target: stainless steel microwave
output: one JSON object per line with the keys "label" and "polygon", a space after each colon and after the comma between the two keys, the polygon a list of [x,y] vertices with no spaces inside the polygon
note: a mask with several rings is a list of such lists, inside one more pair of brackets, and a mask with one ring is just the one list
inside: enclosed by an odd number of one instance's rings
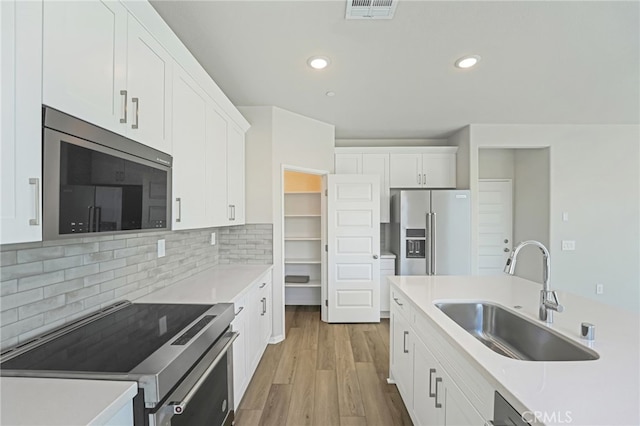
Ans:
{"label": "stainless steel microwave", "polygon": [[171,176],[172,156],[56,110],[45,106],[43,110],[43,238],[47,240],[91,234],[104,234],[166,230],[170,228],[171,206]]}

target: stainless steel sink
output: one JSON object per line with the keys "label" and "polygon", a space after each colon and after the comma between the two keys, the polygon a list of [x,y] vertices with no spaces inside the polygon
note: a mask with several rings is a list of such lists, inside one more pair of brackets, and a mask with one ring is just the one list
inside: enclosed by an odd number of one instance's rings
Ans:
{"label": "stainless steel sink", "polygon": [[598,359],[599,355],[594,351],[572,341],[549,329],[522,317],[500,306],[489,303],[437,303],[434,305],[460,326],[490,349],[499,354],[514,359],[536,361],[581,361]]}

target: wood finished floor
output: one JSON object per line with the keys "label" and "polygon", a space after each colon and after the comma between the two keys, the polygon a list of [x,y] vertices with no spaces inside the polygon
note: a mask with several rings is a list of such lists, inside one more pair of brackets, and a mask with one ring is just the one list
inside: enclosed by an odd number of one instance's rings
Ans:
{"label": "wood finished floor", "polygon": [[378,324],[328,324],[320,321],[320,306],[287,306],[285,310],[286,338],[282,343],[268,346],[236,413],[235,426],[273,425],[282,426],[373,426],[412,425],[411,421],[395,385],[387,384],[389,361],[389,320],[383,320]]}

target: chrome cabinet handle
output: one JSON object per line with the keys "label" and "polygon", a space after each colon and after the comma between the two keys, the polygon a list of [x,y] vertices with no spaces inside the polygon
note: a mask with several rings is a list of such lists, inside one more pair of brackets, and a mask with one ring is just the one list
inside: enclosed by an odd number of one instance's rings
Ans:
{"label": "chrome cabinet handle", "polygon": [[394,300],[399,306],[404,306],[402,305],[404,304],[400,303],[398,298],[395,297],[393,298]]}
{"label": "chrome cabinet handle", "polygon": [[127,90],[120,90],[120,96],[124,96],[123,113],[123,118],[120,118],[119,122],[122,123],[127,123],[127,113],[128,103],[127,98],[128,100],[128,95]]}
{"label": "chrome cabinet handle", "polygon": [[35,205],[34,215],[35,213],[35,218],[29,220],[29,226],[36,226],[40,225],[40,187],[39,183],[40,179],[38,178],[29,178],[29,185],[35,185],[34,197]]}
{"label": "chrome cabinet handle", "polygon": [[233,220],[232,213],[232,207],[233,207],[232,205],[228,205],[229,210],[229,214],[228,218],[230,221]]}
{"label": "chrome cabinet handle", "polygon": [[132,103],[135,103],[136,107],[135,108],[135,123],[132,124],[132,129],[138,129],[139,125],[139,98],[135,97],[133,98],[132,99]]}
{"label": "chrome cabinet handle", "polygon": [[262,283],[259,287],[261,289],[265,287],[266,286],[266,282]]}
{"label": "chrome cabinet handle", "polygon": [[438,383],[440,383],[442,382],[442,378],[438,377],[436,377],[435,384],[435,396],[434,394],[435,402],[435,408],[441,408],[442,406],[442,404],[438,402]]}
{"label": "chrome cabinet handle", "polygon": [[170,405],[173,406],[173,415],[181,415],[186,407],[198,392],[213,370],[226,354],[228,350],[240,334],[238,332],[233,332],[229,341],[224,346],[213,361],[207,368],[198,380],[181,401],[177,402],[171,402]]}
{"label": "chrome cabinet handle", "polygon": [[244,306],[243,306],[239,308],[237,312],[234,313],[234,317],[238,316],[241,313],[244,308]]}
{"label": "chrome cabinet handle", "polygon": [[409,351],[406,347],[406,340],[409,334],[409,332],[408,331],[404,331],[403,342],[403,352],[405,353],[409,353]]}
{"label": "chrome cabinet handle", "polygon": [[422,178],[423,182],[422,180],[423,185],[426,184],[426,174],[421,175],[423,176],[423,180]]}
{"label": "chrome cabinet handle", "polygon": [[429,397],[435,397],[436,395],[436,393],[431,391],[432,387],[432,378],[434,373],[436,373],[436,369],[432,368],[430,369],[429,370]]}
{"label": "chrome cabinet handle", "polygon": [[236,218],[235,205],[232,205],[232,220],[234,220],[235,222]]}
{"label": "chrome cabinet handle", "polygon": [[176,198],[176,202],[178,203],[178,217],[176,218],[176,222],[181,222],[181,198]]}
{"label": "chrome cabinet handle", "polygon": [[265,316],[264,315],[266,312],[266,298],[263,297],[261,300],[263,306],[262,309],[261,316]]}

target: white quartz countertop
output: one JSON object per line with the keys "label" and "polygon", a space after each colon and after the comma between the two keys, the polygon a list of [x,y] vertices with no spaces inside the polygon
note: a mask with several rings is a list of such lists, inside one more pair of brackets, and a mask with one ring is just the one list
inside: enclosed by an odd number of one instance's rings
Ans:
{"label": "white quartz countertop", "polygon": [[272,268],[272,265],[217,265],[169,286],[134,300],[138,303],[196,303],[205,304],[225,302],[232,302],[247,291],[259,278]]}
{"label": "white quartz countertop", "polygon": [[94,425],[104,424],[137,395],[137,386],[136,382],[62,379],[24,378],[2,377],[0,381],[0,424],[8,426],[20,425],[29,426],[59,426]]}
{"label": "white quartz countertop", "polygon": [[396,255],[391,252],[387,251],[382,251],[380,257],[383,258],[395,259],[396,257]]}
{"label": "white quartz countertop", "polygon": [[[601,358],[590,361],[543,362],[514,360],[497,354],[482,344],[433,305],[437,301],[487,301],[502,305],[547,327],[537,317],[541,284],[504,274],[499,276],[388,276],[390,283],[412,301],[414,305],[435,323],[437,329],[442,332],[503,396],[522,413],[526,411],[538,412],[546,418],[545,424],[598,425],[640,425],[640,314],[600,303],[574,294],[558,291],[559,302],[566,308],[563,313],[554,313],[554,323],[548,326],[575,341],[596,351]],[[595,323],[595,341],[587,342],[579,337],[580,322]],[[522,309],[512,309],[519,304]]]}

